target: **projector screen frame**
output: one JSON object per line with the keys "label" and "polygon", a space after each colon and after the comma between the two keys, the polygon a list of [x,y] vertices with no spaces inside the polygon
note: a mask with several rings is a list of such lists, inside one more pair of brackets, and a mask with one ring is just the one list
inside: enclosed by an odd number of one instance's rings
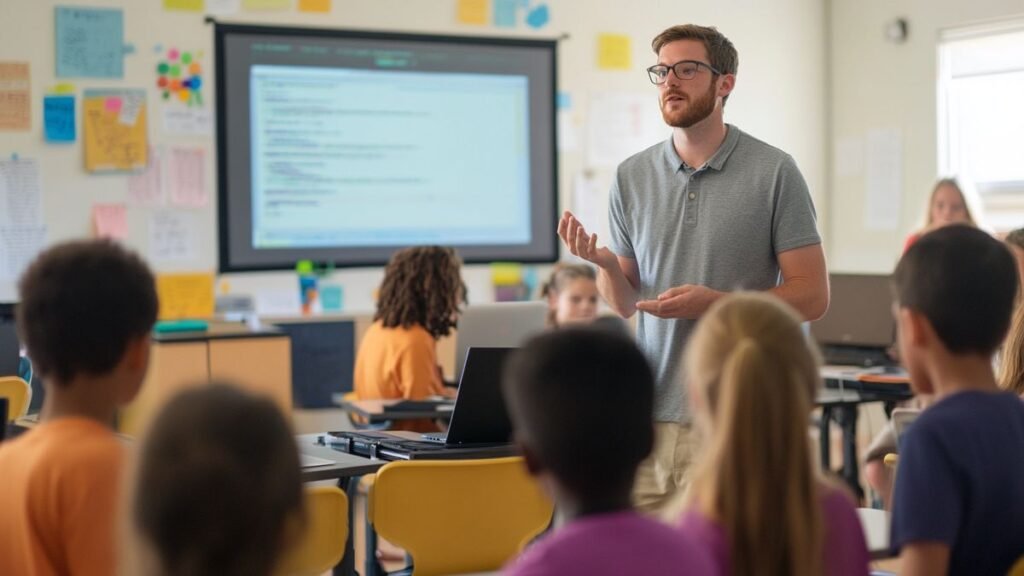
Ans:
{"label": "projector screen frame", "polygon": [[[207,19],[214,24],[216,76],[216,98],[217,206],[218,269],[219,273],[285,270],[294,269],[294,262],[262,264],[236,264],[231,261],[229,233],[228,190],[228,170],[226,166],[228,154],[227,114],[222,112],[226,109],[227,85],[225,40],[229,34],[251,34],[322,38],[341,38],[362,40],[428,42],[474,45],[546,48],[550,50],[552,101],[552,123],[550,132],[551,170],[550,220],[547,227],[551,236],[550,247],[545,253],[535,256],[513,258],[490,258],[461,255],[465,264],[485,264],[497,261],[512,261],[526,263],[552,263],[558,261],[560,241],[557,237],[557,225],[559,218],[559,180],[557,106],[558,87],[557,82],[557,38],[530,38],[478,36],[328,28],[308,28],[227,23]],[[315,262],[333,265],[338,268],[359,268],[384,266],[386,259],[351,260],[323,260],[313,258]],[[404,246],[393,246],[392,253]]]}

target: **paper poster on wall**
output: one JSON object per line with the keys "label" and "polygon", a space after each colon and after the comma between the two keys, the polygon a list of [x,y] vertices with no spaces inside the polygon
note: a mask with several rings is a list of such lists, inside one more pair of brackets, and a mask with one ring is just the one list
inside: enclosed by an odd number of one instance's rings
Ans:
{"label": "paper poster on wall", "polygon": [[37,227],[43,224],[42,199],[39,165],[37,161],[32,159],[12,159],[8,160],[0,160],[0,226],[18,226]]}
{"label": "paper poster on wall", "polygon": [[30,87],[30,77],[29,64],[25,62],[0,62],[0,130],[19,131],[29,130],[31,126]]}
{"label": "paper poster on wall", "polygon": [[331,0],[298,0],[298,11],[302,12],[323,13],[329,13],[331,10]]}
{"label": "paper poster on wall", "polygon": [[457,23],[473,25],[485,25],[488,21],[488,12],[489,4],[488,0],[457,0],[456,15]]}
{"label": "paper poster on wall", "polygon": [[18,279],[26,268],[44,248],[46,241],[46,226],[22,226],[16,225],[14,226],[0,226],[0,280],[14,281]]}
{"label": "paper poster on wall", "polygon": [[157,262],[168,262],[193,261],[199,258],[198,239],[200,232],[196,213],[173,210],[156,210],[150,216],[150,226],[149,251],[150,259]]}
{"label": "paper poster on wall", "polygon": [[281,10],[286,10],[290,8],[293,0],[243,0],[243,7],[247,10],[258,11]]}
{"label": "paper poster on wall", "polygon": [[664,122],[658,107],[657,93],[653,92],[613,92],[595,93],[590,97],[587,148],[587,162],[590,167],[613,167],[623,160],[669,137],[672,131]]}
{"label": "paper poster on wall", "polygon": [[120,241],[126,240],[128,231],[127,220],[127,210],[124,204],[119,203],[115,204],[94,204],[92,211],[92,226],[95,238],[107,238]]}
{"label": "paper poster on wall", "polygon": [[147,140],[145,90],[86,90],[83,96],[83,137],[85,152],[85,167],[88,172],[135,171],[144,169],[147,163]]}
{"label": "paper poster on wall", "polygon": [[128,199],[131,204],[137,206],[162,206],[165,202],[164,198],[163,181],[161,176],[162,158],[158,152],[150,147],[147,154],[149,161],[144,171],[133,174],[128,179]]}
{"label": "paper poster on wall", "polygon": [[56,25],[55,29],[56,69],[57,77],[123,78],[123,61],[125,52],[122,10],[63,6],[56,6],[55,11]]}
{"label": "paper poster on wall", "polygon": [[203,93],[202,65],[199,60],[201,52],[195,51],[184,51],[171,47],[164,52],[156,67],[157,78],[156,83],[157,88],[161,90],[163,100],[168,104],[178,103],[190,107],[200,107],[204,106]]}
{"label": "paper poster on wall", "polygon": [[521,5],[520,0],[492,0],[493,4],[493,24],[497,27],[501,27],[506,28],[515,27],[518,17],[518,11]]}
{"label": "paper poster on wall", "polygon": [[212,135],[213,115],[211,110],[204,108],[190,108],[165,106],[161,112],[163,119],[163,131],[168,134],[204,136]]}
{"label": "paper poster on wall", "polygon": [[600,216],[606,213],[607,208],[603,206],[602,201],[605,197],[596,178],[587,173],[580,173],[575,176],[573,181],[572,212],[589,234],[597,233],[599,238],[603,238],[602,245],[607,244],[607,237],[605,233],[607,229],[607,219]]}
{"label": "paper poster on wall", "polygon": [[600,70],[628,70],[632,68],[631,59],[631,40],[629,36],[618,34],[600,34],[597,39],[597,65]]}
{"label": "paper poster on wall", "polygon": [[903,191],[903,163],[902,136],[899,129],[877,129],[868,131],[867,135],[865,167],[865,200],[863,218],[864,228],[868,230],[895,230],[899,228]]}
{"label": "paper poster on wall", "polygon": [[163,6],[165,10],[172,11],[184,11],[201,12],[204,8],[204,0],[163,0]]}
{"label": "paper poster on wall", "polygon": [[172,204],[181,207],[201,208],[207,206],[209,202],[205,176],[205,151],[200,148],[171,148],[166,152],[164,170],[166,184]]}
{"label": "paper poster on wall", "polygon": [[67,143],[76,141],[75,102],[75,96],[68,94],[52,94],[44,96],[43,104],[44,114],[44,135],[47,142],[54,143]]}
{"label": "paper poster on wall", "polygon": [[230,15],[239,12],[241,5],[241,0],[206,0],[206,12],[211,15]]}
{"label": "paper poster on wall", "polygon": [[169,320],[189,318],[208,318],[213,316],[214,310],[214,274],[206,272],[199,273],[162,273],[157,275],[156,282],[159,305],[158,319],[163,320]]}

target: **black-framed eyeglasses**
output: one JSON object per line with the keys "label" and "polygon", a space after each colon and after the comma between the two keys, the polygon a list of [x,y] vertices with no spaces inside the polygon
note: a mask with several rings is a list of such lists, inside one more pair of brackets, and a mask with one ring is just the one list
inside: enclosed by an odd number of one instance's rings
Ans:
{"label": "black-framed eyeglasses", "polygon": [[682,60],[670,66],[661,64],[655,65],[647,68],[650,80],[654,84],[659,85],[664,83],[667,79],[670,70],[681,80],[690,80],[694,78],[698,72],[700,67],[704,67],[716,75],[723,75],[720,71],[708,64],[703,62],[691,60]]}

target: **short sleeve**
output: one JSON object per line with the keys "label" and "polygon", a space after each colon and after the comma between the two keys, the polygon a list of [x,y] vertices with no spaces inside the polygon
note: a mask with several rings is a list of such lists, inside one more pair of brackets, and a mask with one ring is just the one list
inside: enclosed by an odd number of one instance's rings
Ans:
{"label": "short sleeve", "polygon": [[440,395],[444,391],[437,365],[435,342],[428,334],[421,337],[411,338],[408,345],[398,356],[397,374],[399,387],[404,399],[421,400],[433,395]]}
{"label": "short sleeve", "polygon": [[618,170],[609,192],[609,230],[610,234],[609,247],[612,252],[621,257],[635,259],[635,253],[631,237],[626,223],[627,221]]}
{"label": "short sleeve", "polygon": [[898,553],[903,546],[913,542],[939,542],[953,547],[964,512],[962,498],[962,481],[940,436],[923,422],[918,421],[906,434],[901,444],[893,503],[891,545],[894,552]]}
{"label": "short sleeve", "polygon": [[822,243],[817,229],[815,208],[807,184],[792,158],[787,155],[780,166],[775,185],[775,201],[772,222],[772,241],[775,254],[807,246]]}
{"label": "short sleeve", "polygon": [[119,489],[121,481],[123,455],[121,446],[111,443],[99,443],[74,460],[75,464],[64,474],[60,509],[62,540],[64,544],[68,569],[71,574],[82,576],[105,576],[116,572],[115,524],[118,517]]}

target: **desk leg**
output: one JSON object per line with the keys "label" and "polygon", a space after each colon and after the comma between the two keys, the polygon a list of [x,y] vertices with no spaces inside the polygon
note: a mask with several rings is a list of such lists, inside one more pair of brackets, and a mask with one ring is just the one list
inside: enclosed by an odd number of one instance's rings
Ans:
{"label": "desk leg", "polygon": [[355,570],[354,547],[354,512],[360,476],[339,479],[339,487],[345,491],[348,498],[349,505],[348,512],[348,524],[349,528],[345,548],[344,555],[340,563],[334,568],[332,572],[334,576],[358,576]]}
{"label": "desk leg", "polygon": [[377,534],[367,515],[365,522],[365,576],[381,576],[384,572],[377,558]]}
{"label": "desk leg", "polygon": [[861,500],[865,496],[859,481],[859,466],[856,443],[858,438],[856,433],[858,414],[858,406],[854,404],[844,404],[840,409],[840,424],[843,430],[843,463],[842,474],[846,482],[853,490],[856,497]]}
{"label": "desk leg", "polygon": [[820,464],[824,470],[830,470],[830,426],[832,418],[832,410],[831,406],[822,406],[819,422],[819,434]]}

